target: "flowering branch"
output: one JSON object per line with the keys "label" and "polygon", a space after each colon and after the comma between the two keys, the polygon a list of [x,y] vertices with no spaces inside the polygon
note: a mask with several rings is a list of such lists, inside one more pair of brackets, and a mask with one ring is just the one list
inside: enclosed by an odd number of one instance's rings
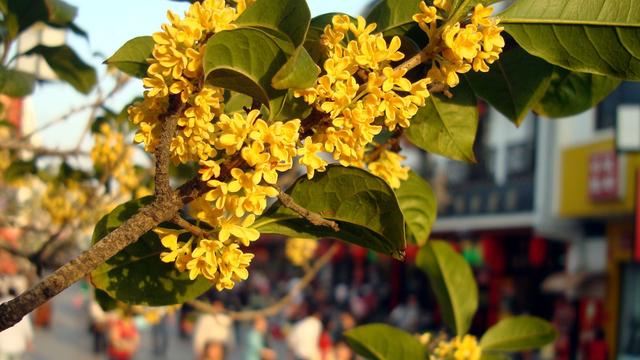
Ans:
{"label": "flowering branch", "polygon": [[[240,321],[249,321],[259,317],[266,317],[273,316],[277,314],[292,301],[294,297],[310,284],[318,273],[332,258],[337,251],[339,246],[338,244],[333,244],[326,253],[325,253],[310,267],[306,270],[304,276],[291,288],[287,294],[275,303],[267,307],[258,310],[236,311],[226,311],[225,313],[235,320]],[[193,300],[188,303],[201,312],[214,314],[218,312],[212,308],[211,305],[203,301],[197,300]]]}

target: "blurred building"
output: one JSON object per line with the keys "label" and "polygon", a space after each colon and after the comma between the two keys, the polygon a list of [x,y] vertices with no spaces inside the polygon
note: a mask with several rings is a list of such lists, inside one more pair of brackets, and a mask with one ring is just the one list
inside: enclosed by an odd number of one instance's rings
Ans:
{"label": "blurred building", "polygon": [[494,109],[480,105],[481,116],[475,148],[478,164],[468,164],[430,155],[426,159],[423,174],[429,178],[438,198],[439,210],[432,237],[450,239],[474,267],[480,287],[481,307],[474,325],[479,329],[485,329],[502,317],[514,313],[527,313],[551,319],[561,333],[555,349],[557,359],[579,356],[588,342],[604,330],[612,357],[640,359],[640,287],[632,285],[640,282],[640,237],[637,233],[638,182],[640,167],[640,84],[625,83],[595,109],[567,119],[557,120],[538,118],[532,113],[518,129]]}
{"label": "blurred building", "polygon": [[[640,235],[638,231],[638,220],[640,165],[640,83],[624,83],[596,108],[578,116],[553,122],[557,154],[554,158],[555,176],[552,197],[556,199],[553,210],[554,216],[577,223],[580,236],[572,244],[574,249],[567,268],[570,273],[582,275],[581,290],[592,287],[594,278],[601,274],[604,285],[597,293],[588,295],[593,299],[598,295],[597,310],[585,307],[580,328],[587,331],[585,337],[591,336],[588,331],[600,326],[604,328],[612,357],[623,359],[640,359],[640,289],[635,284],[640,283]],[[599,312],[600,305],[603,309],[601,320],[598,315],[592,321],[588,315]]]}

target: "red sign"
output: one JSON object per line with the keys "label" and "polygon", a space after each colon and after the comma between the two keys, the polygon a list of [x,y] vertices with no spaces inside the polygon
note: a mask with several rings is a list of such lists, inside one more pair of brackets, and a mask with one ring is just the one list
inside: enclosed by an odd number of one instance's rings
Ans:
{"label": "red sign", "polygon": [[589,159],[588,190],[589,198],[594,201],[608,201],[620,199],[620,186],[619,163],[617,155],[615,151],[611,151],[601,152],[592,154]]}

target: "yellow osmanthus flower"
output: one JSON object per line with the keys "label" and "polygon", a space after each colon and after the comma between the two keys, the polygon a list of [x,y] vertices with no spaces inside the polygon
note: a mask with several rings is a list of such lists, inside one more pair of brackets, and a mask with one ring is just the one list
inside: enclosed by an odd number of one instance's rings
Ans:
{"label": "yellow osmanthus flower", "polygon": [[286,242],[285,249],[285,254],[291,263],[297,266],[301,266],[308,263],[309,260],[313,258],[318,245],[317,241],[313,239],[303,238],[288,238]]}
{"label": "yellow osmanthus flower", "polygon": [[47,188],[41,199],[42,208],[49,214],[53,224],[60,225],[71,222],[75,222],[80,223],[92,216],[90,212],[86,211],[78,212],[77,209],[81,209],[87,204],[91,190],[75,180],[68,179],[63,183],[56,183],[52,182],[48,183]]}
{"label": "yellow osmanthus flower", "polygon": [[308,179],[327,168],[324,152],[341,164],[367,168],[396,188],[407,178],[409,169],[401,165],[403,157],[383,144],[376,144],[374,138],[384,131],[398,132],[410,126],[410,121],[430,95],[428,85],[435,82],[451,87],[459,82],[458,74],[472,70],[488,72],[488,65],[497,59],[504,45],[498,21],[491,17],[492,7],[476,6],[469,18],[455,24],[445,24],[452,6],[450,0],[436,0],[431,7],[422,2],[414,19],[427,34],[433,57],[431,69],[424,78],[413,82],[407,78],[407,70],[398,64],[405,59],[399,37],[386,38],[360,16],[354,23],[347,15],[336,15],[325,28],[320,40],[326,51],[322,74],[311,88],[295,90],[294,95],[303,98],[321,119],[301,130],[301,120],[269,121],[261,118],[260,111],[255,109],[224,113],[224,89],[205,84],[202,66],[207,40],[217,32],[235,28],[233,22],[249,3],[240,0],[235,7],[226,5],[225,0],[205,0],[191,5],[183,17],[170,12],[161,32],[153,34],[154,46],[147,75],[142,82],[146,89],[143,100],[129,108],[130,119],[139,127],[134,141],[144,143],[146,151],[154,151],[168,110],[175,114],[178,126],[170,144],[172,160],[177,163],[198,163],[200,179],[207,184],[209,190],[191,204],[188,211],[193,218],[208,225],[207,235],[184,244],[174,243],[172,238],[166,238],[166,260],[173,259],[192,278],[203,276],[213,282],[218,289],[227,289],[248,276],[246,268],[254,256],[239,249],[260,238],[259,232],[251,227],[255,220],[266,208],[268,199],[277,196],[276,184],[280,173],[293,168],[294,160],[306,167]]}
{"label": "yellow osmanthus flower", "polygon": [[471,335],[465,335],[462,337],[458,336],[452,339],[448,342],[446,341],[441,341],[436,348],[431,356],[431,360],[479,360],[482,354],[482,350],[475,337]]}
{"label": "yellow osmanthus flower", "polygon": [[441,19],[445,20],[447,16],[439,17],[436,10],[440,9],[445,12],[450,11],[450,1],[436,0],[433,7],[427,6],[424,1],[420,3],[421,13],[416,14],[413,18],[428,36],[430,41],[429,45],[437,54],[432,62],[432,66],[428,73],[428,77],[449,87],[454,87],[460,83],[458,74],[470,71],[489,72],[489,65],[497,60],[505,44],[501,34],[503,28],[498,26],[499,20],[490,16],[494,9],[478,3],[474,8],[470,18],[466,24],[461,23],[447,24],[440,29],[437,24],[437,20]]}
{"label": "yellow osmanthus flower", "polygon": [[399,188],[401,180],[405,180],[408,179],[410,167],[402,166],[401,163],[405,158],[399,154],[382,148],[378,159],[368,164],[369,171],[385,180],[392,188]]}
{"label": "yellow osmanthus flower", "polygon": [[[320,125],[309,138],[304,139],[303,148],[299,149],[300,163],[307,167],[307,175],[310,179],[316,171],[324,171],[326,163],[317,153],[328,152],[342,165],[363,166],[367,147],[384,128],[393,131],[398,127],[405,128],[410,125],[410,120],[424,103],[429,94],[426,85],[430,83],[430,79],[422,79],[413,83],[406,78],[406,69],[394,69],[393,63],[404,59],[404,54],[399,51],[401,44],[399,37],[394,37],[387,42],[381,33],[374,34],[376,24],[367,24],[364,18],[359,17],[355,24],[350,22],[348,16],[337,15],[332,18],[332,24],[325,27],[321,42],[326,48],[327,58],[323,64],[324,73],[319,77],[314,87],[295,91],[295,96],[302,96],[306,102],[312,105],[319,111],[328,115],[331,123]],[[353,39],[344,45],[343,41],[350,31]]]}
{"label": "yellow osmanthus flower", "polygon": [[176,268],[181,271],[184,271],[188,262],[192,260],[192,248],[191,250],[192,242],[192,238],[185,242],[178,242],[178,236],[186,232],[185,230],[180,230],[160,228],[157,228],[153,231],[160,236],[162,245],[170,251],[160,253],[160,257],[163,262],[175,262]]}
{"label": "yellow osmanthus flower", "polygon": [[434,6],[446,12],[450,11],[451,7],[451,0],[434,0],[433,2]]}
{"label": "yellow osmanthus flower", "polygon": [[323,145],[320,143],[314,143],[311,138],[312,137],[307,137],[304,141],[304,147],[298,150],[298,155],[300,155],[300,164],[306,166],[307,172],[307,178],[312,179],[316,170],[320,171],[324,171],[326,168],[327,162],[318,155],[322,151]]}
{"label": "yellow osmanthus flower", "polygon": [[124,134],[113,129],[106,123],[102,123],[98,131],[94,136],[94,145],[90,154],[95,168],[99,169],[104,175],[112,177],[118,182],[118,189],[121,194],[125,195],[129,194],[139,186],[140,180],[136,173],[133,161],[133,148],[125,144]]}

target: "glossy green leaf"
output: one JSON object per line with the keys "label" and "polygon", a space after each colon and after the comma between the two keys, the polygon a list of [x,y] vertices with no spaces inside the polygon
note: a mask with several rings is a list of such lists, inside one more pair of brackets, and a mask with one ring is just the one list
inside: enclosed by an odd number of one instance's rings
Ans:
{"label": "glossy green leaf", "polygon": [[122,71],[132,76],[140,78],[145,77],[149,66],[147,59],[151,58],[154,45],[153,40],[151,36],[139,36],[128,41],[121,47],[110,57],[104,62],[107,64],[113,66]]}
{"label": "glossy green leaf", "polygon": [[[182,303],[195,298],[203,293],[211,287],[211,283],[202,277],[198,277],[195,281],[189,280],[188,272],[179,272],[172,263],[165,263],[160,260],[160,253],[166,250],[155,233],[150,231],[128,246],[113,257],[100,265],[91,273],[92,284],[112,298],[131,304],[135,304],[157,306]],[[131,217],[142,207],[152,202],[153,197],[145,197],[122,204],[100,220],[95,227],[93,235],[93,243],[100,241],[103,237],[120,226],[123,222]]]}
{"label": "glossy green leaf", "polygon": [[320,73],[320,69],[315,63],[304,47],[300,46],[295,51],[280,70],[276,73],[272,79],[272,87],[276,89],[288,89],[290,88],[303,89],[311,87],[315,84],[317,78]]}
{"label": "glossy green leaf", "polygon": [[38,45],[27,52],[28,55],[37,54],[42,56],[60,80],[67,82],[78,91],[84,94],[88,94],[96,83],[97,79],[95,69],[91,66],[85,63],[69,46],[65,45],[54,47],[50,47],[42,45]]}
{"label": "glossy green leaf", "polygon": [[436,218],[437,208],[435,195],[429,183],[423,179],[413,171],[410,171],[408,179],[401,182],[400,188],[396,189],[396,194],[407,225],[407,239],[416,244],[423,245],[427,240],[431,232],[432,226]]}
{"label": "glossy green leaf", "polygon": [[640,80],[640,4],[635,0],[566,0],[562,1],[550,0],[518,0],[504,12],[500,16],[507,32],[528,52],[544,59],[553,64],[575,71],[606,75],[631,80]]}
{"label": "glossy green leaf", "polygon": [[[416,0],[381,0],[372,9],[366,18],[367,23],[377,23],[376,32],[382,32],[385,36],[398,35],[402,35],[414,28],[418,28],[417,23],[413,21],[412,16],[420,12],[418,5],[420,1]],[[422,33],[425,38],[427,37]]]}
{"label": "glossy green leaf", "polygon": [[24,72],[18,70],[10,69],[0,66],[0,93],[12,97],[23,97],[32,94],[35,88],[36,80],[35,75]]}
{"label": "glossy green leaf", "polygon": [[361,169],[330,164],[325,172],[317,172],[311,181],[303,175],[286,191],[299,205],[328,219],[336,221],[340,227],[340,231],[336,233],[332,229],[322,226],[315,226],[278,202],[271,206],[269,210],[255,222],[254,227],[262,233],[266,233],[315,238],[333,237],[396,257],[401,257],[405,249],[404,219],[394,192],[385,181]]}
{"label": "glossy green leaf", "polygon": [[4,170],[3,176],[6,181],[11,182],[15,181],[27,175],[37,173],[36,160],[30,160],[27,161],[23,160],[16,160],[10,163],[8,168]]}
{"label": "glossy green leaf", "polygon": [[293,119],[304,119],[311,113],[312,107],[306,103],[302,97],[296,98],[293,94],[293,90],[289,90],[289,91],[278,97],[270,101],[270,106],[271,110],[268,117],[270,121],[287,121]]}
{"label": "glossy green leaf", "polygon": [[286,55],[273,37],[262,31],[250,28],[241,28],[219,32],[211,37],[207,43],[204,58],[204,70],[207,81],[211,84],[251,96],[269,107],[269,100],[282,95],[283,91],[274,89],[271,85],[271,79],[287,61]]}
{"label": "glossy green leaf", "polygon": [[303,43],[310,23],[311,14],[306,1],[294,0],[259,0],[247,8],[238,18],[234,23],[241,27],[254,27],[279,32],[286,35],[294,46],[297,47]]}
{"label": "glossy green leaf", "polygon": [[385,324],[370,324],[357,327],[344,333],[348,343],[357,354],[367,359],[378,360],[404,360],[427,359],[427,355],[426,348],[420,343],[416,337],[404,331]]}
{"label": "glossy green leaf", "polygon": [[490,328],[482,337],[480,341],[483,351],[521,351],[539,348],[548,344],[554,341],[557,335],[556,331],[552,324],[542,319],[530,316],[517,316],[510,318],[506,318]]}
{"label": "glossy green leaf", "polygon": [[420,249],[416,259],[417,266],[427,274],[432,288],[434,292],[445,323],[457,336],[466,334],[471,324],[472,319],[478,307],[478,289],[471,268],[461,255],[456,252],[449,244],[443,241],[430,240],[427,244]]}
{"label": "glossy green leaf", "polygon": [[615,78],[593,74],[572,72],[563,68],[555,67],[550,84],[541,100],[534,106],[534,110],[540,114],[551,118],[565,117],[581,113],[595,106],[605,98],[620,85],[621,80]]}
{"label": "glossy green leaf", "polygon": [[475,162],[475,156],[473,152],[473,145],[475,140],[478,124],[478,114],[476,97],[466,82],[462,78],[460,84],[451,90],[454,97],[450,99],[440,94],[433,95],[426,99],[426,103],[411,120],[411,125],[405,132],[408,139],[416,146],[426,151],[441,155],[456,160]]}
{"label": "glossy green leaf", "polygon": [[519,47],[515,47],[501,54],[499,60],[490,65],[490,71],[486,73],[468,72],[467,78],[471,86],[476,93],[517,125],[520,125],[533,106],[537,103],[544,94],[550,83],[553,66],[540,58],[531,55]]}

